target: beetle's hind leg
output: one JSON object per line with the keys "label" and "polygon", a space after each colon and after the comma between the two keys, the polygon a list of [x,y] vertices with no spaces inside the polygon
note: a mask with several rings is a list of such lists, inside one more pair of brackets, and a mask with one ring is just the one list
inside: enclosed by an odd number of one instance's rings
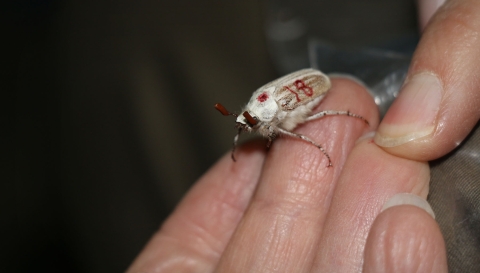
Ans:
{"label": "beetle's hind leg", "polygon": [[292,137],[299,138],[315,146],[321,150],[323,154],[327,157],[328,161],[328,166],[326,167],[331,167],[333,166],[329,155],[324,149],[322,146],[316,143],[312,140],[306,136],[288,131],[284,130],[285,129],[278,128],[278,131],[282,134]]}
{"label": "beetle's hind leg", "polygon": [[327,111],[322,111],[314,114],[306,118],[306,121],[309,121],[321,118],[325,116],[342,115],[348,116],[360,119],[364,121],[368,126],[369,124],[369,122],[363,117],[359,115],[352,113],[349,111],[341,111],[329,110],[325,110]]}

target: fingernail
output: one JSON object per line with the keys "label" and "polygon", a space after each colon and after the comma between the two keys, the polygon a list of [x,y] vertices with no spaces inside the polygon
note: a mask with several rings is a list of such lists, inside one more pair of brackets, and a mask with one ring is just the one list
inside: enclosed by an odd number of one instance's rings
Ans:
{"label": "fingernail", "polygon": [[420,26],[423,30],[424,29],[428,22],[441,5],[445,4],[445,0],[429,0],[427,1],[418,1],[417,4],[417,8],[419,19]]}
{"label": "fingernail", "polygon": [[357,144],[361,142],[366,139],[370,139],[374,137],[375,135],[375,131],[370,131],[372,132],[369,132],[363,135],[356,140],[355,144]]}
{"label": "fingernail", "polygon": [[408,81],[401,91],[399,96],[394,102],[388,111],[377,130],[374,140],[377,145],[385,147],[395,147],[420,138],[424,137],[433,133],[435,129],[437,117],[443,93],[443,87],[438,77],[430,73],[422,73],[416,75]]}
{"label": "fingernail", "polygon": [[412,205],[420,208],[424,210],[429,214],[435,219],[435,215],[431,207],[428,202],[424,199],[416,195],[409,193],[400,193],[395,195],[386,202],[383,207],[381,211],[383,212],[385,210],[391,207],[402,205]]}

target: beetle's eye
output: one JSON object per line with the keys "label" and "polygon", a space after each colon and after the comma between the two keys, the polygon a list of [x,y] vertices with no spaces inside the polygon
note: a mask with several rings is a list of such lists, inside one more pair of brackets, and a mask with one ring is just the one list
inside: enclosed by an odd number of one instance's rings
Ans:
{"label": "beetle's eye", "polygon": [[243,115],[248,123],[252,126],[252,127],[258,123],[258,121],[251,116],[246,110],[243,114]]}
{"label": "beetle's eye", "polygon": [[269,95],[265,92],[264,92],[257,97],[257,101],[261,102],[265,102],[269,97]]}

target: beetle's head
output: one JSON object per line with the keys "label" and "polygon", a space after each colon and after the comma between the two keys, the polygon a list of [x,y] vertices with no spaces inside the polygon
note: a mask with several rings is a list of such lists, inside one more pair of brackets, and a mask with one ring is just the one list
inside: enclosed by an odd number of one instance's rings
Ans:
{"label": "beetle's head", "polygon": [[257,117],[256,116],[252,116],[248,111],[244,111],[242,115],[237,117],[236,122],[236,128],[241,129],[244,131],[248,131],[249,132],[253,130],[258,124],[259,121]]}
{"label": "beetle's head", "polygon": [[242,115],[238,115],[234,113],[229,112],[222,104],[218,103],[214,105],[216,106],[215,107],[222,115],[227,116],[231,115],[232,116],[236,117],[236,128],[243,131],[251,131],[258,123],[258,118],[251,115],[248,111],[244,111]]}
{"label": "beetle's head", "polygon": [[229,115],[236,117],[236,123],[235,128],[237,128],[238,132],[234,139],[234,143],[232,151],[232,157],[233,161],[237,161],[236,160],[234,156],[234,152],[237,145],[238,139],[242,131],[246,131],[250,132],[257,124],[258,126],[258,118],[256,117],[252,117],[252,116],[248,111],[244,111],[244,113],[240,116],[234,113],[229,112],[224,106],[219,103],[218,103],[214,106],[222,115],[226,116],[230,116]]}

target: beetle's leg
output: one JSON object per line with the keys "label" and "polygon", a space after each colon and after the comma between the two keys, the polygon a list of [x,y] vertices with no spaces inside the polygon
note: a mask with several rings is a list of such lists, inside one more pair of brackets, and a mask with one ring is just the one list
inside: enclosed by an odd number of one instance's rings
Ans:
{"label": "beetle's leg", "polygon": [[277,135],[273,129],[274,128],[270,127],[271,129],[270,133],[267,138],[268,138],[268,141],[266,146],[268,150],[269,149],[273,141],[277,136]]}
{"label": "beetle's leg", "polygon": [[336,115],[344,115],[357,118],[363,120],[368,126],[369,124],[369,123],[366,119],[359,115],[352,113],[348,111],[343,111],[325,110],[327,111],[322,111],[314,114],[306,118],[306,121],[309,121],[321,118],[325,116]]}
{"label": "beetle's leg", "polygon": [[309,138],[303,135],[299,134],[284,130],[285,129],[278,128],[278,131],[283,134],[289,136],[302,139],[303,140],[307,142],[312,144],[321,150],[323,154],[327,157],[328,161],[328,163],[327,167],[331,167],[333,166],[329,155],[328,154],[321,145],[318,144]]}
{"label": "beetle's leg", "polygon": [[273,139],[269,137],[268,136],[268,141],[266,145],[267,149],[269,149],[273,141]]}
{"label": "beetle's leg", "polygon": [[240,135],[242,131],[242,130],[243,129],[239,128],[237,133],[234,138],[233,146],[231,154],[231,157],[234,162],[236,162],[236,159],[234,155],[238,141]]}

